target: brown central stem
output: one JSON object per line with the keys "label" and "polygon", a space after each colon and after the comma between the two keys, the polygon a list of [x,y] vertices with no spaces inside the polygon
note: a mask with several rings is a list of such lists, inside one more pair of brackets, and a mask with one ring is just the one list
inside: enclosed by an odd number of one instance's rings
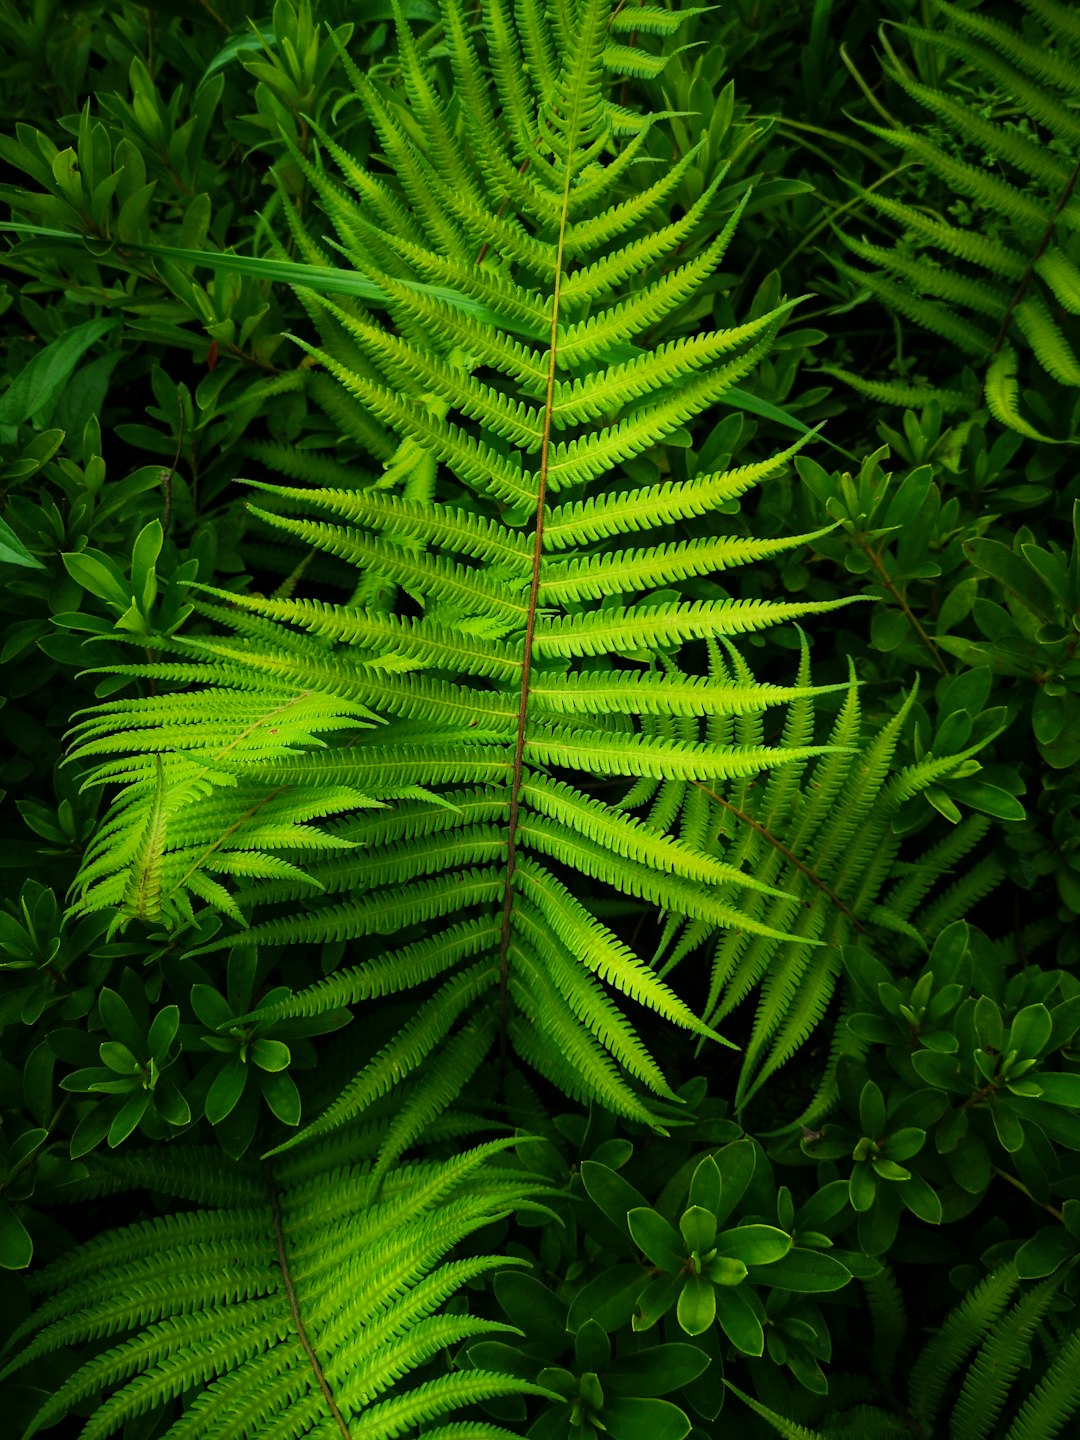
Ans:
{"label": "brown central stem", "polygon": [[855,914],[821,878],[789,848],[758,821],[709,787],[698,781],[690,781],[693,785],[737,817],[741,821],[750,827],[777,850],[838,908],[860,932],[865,932],[866,927]]}
{"label": "brown central stem", "polygon": [[504,890],[499,949],[499,1016],[500,1050],[505,1057],[505,1040],[508,1015],[508,955],[512,924],[513,878],[516,862],[516,830],[519,811],[532,657],[543,547],[543,531],[557,357],[557,331],[570,186],[572,145],[568,141],[565,184],[562,200],[556,256],[546,390],[539,465],[537,506],[531,577],[525,629],[521,686],[512,773]]}
{"label": "brown central stem", "polygon": [[882,584],[893,596],[924,647],[928,650],[940,672],[945,676],[950,673],[942,658],[937,646],[922,626],[909,605],[905,593],[901,591],[889,574],[880,555],[860,536],[856,536],[857,543],[874,568]]}
{"label": "brown central stem", "polygon": [[267,1190],[272,1213],[278,1262],[298,1339],[304,1351],[326,1403],[329,1413],[344,1440],[352,1440],[348,1426],[337,1406],[322,1368],[308,1336],[300,1311],[299,1301],[291,1274],[286,1247],[280,1206],[271,1168],[266,1166]]}
{"label": "brown central stem", "polygon": [[1027,1186],[1017,1177],[997,1166],[992,1164],[991,1169],[993,1173],[1016,1188],[1028,1197],[1034,1204],[1038,1205],[1058,1221],[1064,1223],[1063,1212],[1051,1204],[1039,1201],[1033,1196]]}

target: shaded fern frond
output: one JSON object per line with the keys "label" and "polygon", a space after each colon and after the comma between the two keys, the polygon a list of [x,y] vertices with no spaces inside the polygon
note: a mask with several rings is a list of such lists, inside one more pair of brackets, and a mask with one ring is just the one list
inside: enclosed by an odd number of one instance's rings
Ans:
{"label": "shaded fern frond", "polygon": [[[1045,438],[1018,408],[1015,384],[1006,380],[1001,355],[1006,340],[1024,362],[1023,369],[1068,389],[1080,387],[1079,332],[1073,318],[1080,307],[1080,276],[1071,238],[1080,227],[1076,186],[1080,168],[1080,125],[1075,112],[1080,41],[1071,11],[1057,4],[1030,2],[1023,32],[974,8],[932,0],[942,26],[896,26],[910,42],[960,61],[965,85],[948,88],[921,82],[899,56],[889,36],[884,36],[887,74],[951,141],[940,144],[931,128],[860,123],[879,139],[898,148],[940,182],[936,211],[908,204],[872,188],[855,187],[861,202],[900,228],[900,242],[893,248],[866,245],[849,235],[840,238],[873,269],[838,268],[893,309],[964,351],[986,375],[986,400],[995,420],[1033,439]],[[1003,126],[986,115],[1017,112],[1030,123],[1031,135],[1015,123]],[[957,195],[965,198],[960,220],[955,220]],[[887,386],[879,397],[890,403],[897,398]],[[975,87],[982,93],[978,106],[967,98]]]}
{"label": "shaded fern frond", "polygon": [[878,402],[902,407],[923,408],[933,403],[939,404],[943,415],[971,405],[971,398],[958,391],[908,384],[898,381],[869,381],[841,367],[829,365],[820,367],[822,372],[835,377],[867,397]]}

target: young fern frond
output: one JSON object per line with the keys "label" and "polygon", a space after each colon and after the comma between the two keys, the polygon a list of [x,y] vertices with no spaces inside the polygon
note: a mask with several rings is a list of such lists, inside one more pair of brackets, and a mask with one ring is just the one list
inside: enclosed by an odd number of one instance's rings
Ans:
{"label": "young fern frond", "polygon": [[[297,688],[275,691],[271,686],[251,688],[246,675],[237,690],[228,688],[231,676],[214,673],[218,684],[204,691],[113,702],[93,710],[76,727],[73,755],[89,758],[118,752],[133,757],[99,766],[90,779],[92,785],[120,779],[126,787],[85,851],[73,913],[113,909],[117,926],[128,915],[180,923],[192,921],[190,892],[241,921],[235,901],[218,885],[207,883],[206,868],[252,874],[252,861],[262,860],[264,873],[273,873],[271,851],[287,849],[292,853],[349,845],[308,825],[308,821],[381,803],[353,785],[275,787],[251,780],[250,763],[300,754],[321,735],[371,725],[375,715],[364,706]],[[169,669],[152,665],[133,667],[138,674]]]}
{"label": "young fern frond", "polygon": [[161,758],[157,755],[153,791],[149,799],[146,826],[131,864],[130,875],[123,899],[124,906],[140,919],[159,918],[162,908],[161,899],[166,815],[164,774]]}

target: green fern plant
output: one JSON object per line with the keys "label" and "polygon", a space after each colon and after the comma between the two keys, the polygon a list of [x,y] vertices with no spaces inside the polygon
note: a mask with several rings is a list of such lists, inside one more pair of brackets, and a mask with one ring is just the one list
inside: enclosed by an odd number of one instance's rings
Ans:
{"label": "green fern plant", "polygon": [[387,1124],[375,1118],[273,1168],[245,1161],[225,1168],[218,1150],[190,1145],[169,1152],[135,1152],[98,1167],[80,1197],[148,1186],[164,1197],[199,1205],[101,1234],[31,1277],[39,1308],[11,1339],[22,1347],[0,1372],[4,1380],[68,1347],[96,1342],[89,1356],[50,1394],[26,1432],[27,1437],[104,1392],[81,1434],[87,1440],[112,1434],[137,1417],[180,1402],[165,1433],[172,1440],[236,1440],[321,1434],[357,1440],[406,1432],[419,1425],[443,1440],[506,1440],[502,1427],[458,1418],[445,1425],[432,1424],[471,1404],[498,1395],[551,1392],[506,1374],[474,1369],[457,1373],[435,1363],[448,1350],[466,1340],[514,1328],[444,1307],[466,1284],[515,1262],[485,1253],[447,1259],[453,1247],[509,1211],[534,1205],[543,1185],[526,1172],[497,1162],[511,1140],[490,1141],[442,1162],[430,1159],[401,1166],[380,1188],[370,1164]]}
{"label": "green fern plant", "polygon": [[[1004,712],[985,712],[976,728],[952,726],[954,744],[944,738],[903,768],[895,765],[896,750],[917,696],[913,688],[898,711],[868,743],[862,742],[859,693],[851,686],[829,735],[830,750],[812,763],[804,760],[771,772],[763,783],[747,778],[730,783],[724,796],[703,786],[684,801],[690,831],[708,825],[730,860],[769,884],[784,882],[789,894],[759,890],[738,900],[728,886],[719,887],[718,898],[740,904],[744,914],[761,926],[757,934],[738,928],[709,936],[696,921],[669,927],[670,948],[661,975],[704,942],[712,948],[712,975],[704,1019],[712,1026],[720,1025],[742,1004],[756,995],[756,1010],[735,1090],[734,1105],[741,1111],[821,1024],[837,990],[843,946],[856,943],[888,955],[901,964],[928,948],[941,930],[992,890],[1002,877],[1000,863],[991,853],[956,880],[956,867],[984,838],[991,821],[972,813],[919,855],[900,860],[901,840],[921,802],[944,778],[978,772],[975,756],[1003,728]],[[854,1043],[842,1022],[833,1028],[828,1060],[816,1095],[790,1127],[815,1126],[833,1108],[835,1063]],[[808,694],[789,703],[782,745],[798,748],[813,731],[814,699]],[[761,718],[751,715],[734,721],[739,740],[753,744]],[[815,946],[792,944],[783,934],[820,942]],[[808,656],[804,648],[800,680],[808,680]],[[746,669],[733,650],[732,663],[736,676]]]}
{"label": "green fern plant", "polygon": [[[1080,23],[1074,10],[1053,0],[1023,0],[1028,15],[1022,32],[976,9],[933,0],[931,9],[947,22],[941,27],[899,25],[899,32],[950,70],[942,84],[916,78],[882,30],[887,76],[930,115],[935,130],[901,125],[874,100],[887,125],[859,124],[937,180],[953,202],[944,215],[924,204],[901,201],[878,188],[854,186],[859,198],[888,227],[902,232],[894,246],[875,244],[841,232],[842,243],[870,269],[833,262],[842,273],[903,318],[951,343],[985,379],[985,401],[995,420],[1033,439],[1058,439],[1077,435],[1076,390],[1080,385],[1076,317],[1080,312],[1080,204],[1074,192],[1080,171],[1080,123],[1076,116]],[[1061,407],[1044,396],[1027,396],[1037,424],[1020,410],[1021,359],[1029,361],[1032,385],[1064,388]],[[875,384],[844,376],[874,398],[910,404],[911,387],[900,383]],[[933,392],[949,409],[959,398],[948,392]],[[1062,427],[1059,410],[1072,406],[1072,419]]]}
{"label": "green fern plant", "polygon": [[[441,25],[418,43],[397,6],[398,62],[363,73],[330,36],[373,144],[364,163],[340,145],[325,96],[272,141],[289,154],[259,232],[281,221],[273,262],[214,254],[212,264],[293,285],[305,315],[302,364],[279,383],[322,406],[339,445],[251,444],[253,556],[290,577],[270,596],[224,582],[189,586],[194,625],[139,628],[134,663],[99,665],[108,702],[78,716],[70,758],[113,803],[85,852],[70,917],[117,947],[118,990],[84,987],[83,1031],[51,1032],[35,1052],[34,1091],[50,1091],[54,1059],[81,1067],[61,1080],[77,1118],[72,1150],[89,1158],[67,1198],[149,1191],[155,1214],[59,1256],[29,1283],[39,1303],[1,1376],[47,1388],[29,1434],[88,1411],[84,1440],[125,1429],[185,1440],[417,1437],[496,1440],[527,1394],[556,1402],[548,1428],[601,1422],[630,1440],[626,1409],[602,1395],[604,1328],[592,1314],[575,1331],[581,1385],[511,1349],[472,1343],[514,1328],[471,1315],[469,1291],[526,1246],[477,1233],[517,1209],[566,1221],[559,1326],[641,1264],[611,1267],[578,1223],[584,1171],[644,1200],[619,1173],[643,1130],[639,1165],[663,1182],[652,1229],[682,1184],[690,1200],[670,1276],[684,1291],[682,1370],[708,1382],[687,1403],[711,1423],[723,1397],[721,1342],[685,1273],[706,1264],[718,1285],[794,1256],[740,1352],[789,1366],[818,1404],[831,1340],[811,1296],[876,1270],[872,1256],[817,1254],[852,1226],[827,1170],[798,1205],[748,1139],[731,1146],[731,1181],[695,1151],[736,1133],[702,1076],[675,1092],[638,1018],[691,1044],[745,1042],[734,1099],[740,1119],[846,995],[840,966],[866,947],[904,967],[999,877],[993,857],[953,878],[989,822],[962,818],[944,784],[971,777],[1000,717],[949,716],[929,747],[914,691],[868,740],[857,683],[814,685],[806,639],[791,684],[758,681],[735,644],[740,636],[846,604],[743,598],[735,576],[826,532],[761,541],[720,520],[751,487],[782,472],[803,444],[728,471],[686,455],[687,427],[719,404],[754,405],[738,387],[769,353],[796,300],[781,300],[722,330],[697,329],[744,206],[717,173],[692,190],[704,147],[671,149],[659,116],[628,107],[662,71],[678,13],[599,0],[487,0],[478,10],[445,0]],[[1058,1280],[1019,1296],[1008,1318],[972,1298],[921,1377],[908,1407],[929,1426],[934,1385],[963,1389],[956,1412],[975,1434],[996,1423],[1029,1337],[1053,1330]],[[816,1125],[834,1105],[837,1073],[868,1048],[842,1010],[829,1057],[787,1129]],[[707,1254],[719,1178],[754,1218],[724,1241],[748,1256]],[[314,1063],[307,1039],[343,1024],[347,1005],[363,1012],[340,1044],[320,1047],[318,1084],[297,1091],[285,1069]],[[1027,1426],[1067,1415],[1064,1369],[1048,1366]],[[891,1431],[893,1411],[834,1400],[838,1428]],[[156,947],[145,984],[113,932],[145,924]],[[518,1061],[592,1111],[552,1118]],[[943,842],[899,856],[936,809],[958,823]],[[279,52],[290,26],[316,49],[309,7],[279,3]],[[678,1440],[693,1422],[666,1403],[637,1413]],[[509,1122],[530,1132],[462,1150],[465,1136]],[[50,1138],[43,1127],[16,1139],[14,1172]],[[140,1153],[127,1140],[154,1113],[143,1133],[173,1140]],[[650,1358],[622,1337],[619,1365],[647,1368]],[[293,1135],[261,1130],[260,1098]],[[559,1271],[547,1233],[536,1253],[550,1277]],[[206,1120],[220,1144],[204,1148],[190,1129]],[[957,1367],[978,1348],[970,1380],[954,1383]],[[551,1137],[577,1138],[568,1165]],[[255,1132],[270,1153],[243,1160]]]}
{"label": "green fern plant", "polygon": [[[695,158],[692,150],[657,170],[656,117],[631,114],[605,98],[608,70],[654,71],[663,60],[617,42],[622,20],[599,0],[553,15],[492,4],[478,35],[455,0],[443,15],[457,104],[441,99],[438,76],[399,22],[400,97],[342,61],[382,148],[383,165],[364,170],[316,125],[315,136],[342,183],[315,157],[294,154],[337,237],[322,239],[287,195],[280,200],[296,248],[317,269],[342,252],[386,309],[299,289],[323,344],[297,339],[316,363],[311,391],[348,432],[365,434],[385,457],[384,477],[367,486],[329,459],[279,446],[276,459],[305,486],[257,484],[253,513],[276,533],[353,568],[355,589],[347,604],[200,589],[200,613],[233,633],[169,639],[179,658],[110,669],[198,689],[106,703],[80,722],[74,754],[122,791],[77,883],[76,909],[186,922],[194,895],[248,926],[201,947],[359,941],[360,968],[333,978],[334,995],[353,999],[420,990],[414,1015],[301,1139],[350,1119],[408,1074],[422,1075],[380,1161],[384,1169],[465,1084],[497,1038],[570,1095],[651,1124],[660,1116],[640,1092],[673,1100],[660,1068],[606,986],[700,1036],[719,1039],[579,893],[599,888],[699,925],[782,938],[738,897],[773,890],[692,834],[669,835],[659,807],[634,816],[649,785],[718,784],[823,753],[812,740],[781,746],[723,738],[726,720],[816,692],[805,677],[793,688],[693,672],[693,647],[844,604],[741,600],[721,585],[725,570],[799,546],[807,536],[764,541],[717,534],[708,515],[782,467],[796,448],[739,470],[639,483],[618,477],[754,370],[794,301],[728,330],[696,332],[651,349],[648,330],[692,299],[723,257],[742,205],[684,260],[678,252],[706,223],[721,174],[679,220],[654,221]],[[670,30],[667,11],[634,15]]]}

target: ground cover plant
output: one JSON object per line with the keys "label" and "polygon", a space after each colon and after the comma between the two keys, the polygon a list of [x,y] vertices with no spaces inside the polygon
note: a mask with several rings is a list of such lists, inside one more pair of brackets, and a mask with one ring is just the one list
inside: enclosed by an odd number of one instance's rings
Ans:
{"label": "ground cover plant", "polygon": [[240,0],[1,3],[4,378],[0,383],[4,896],[0,913],[0,1391],[12,1433],[180,1440],[304,1436],[666,1440],[782,1436],[1040,1437],[1069,1434],[1080,1411],[1077,1257],[1080,1252],[1080,658],[1080,488],[1075,480],[1080,139],[1076,16],[1054,0],[803,5],[745,0],[721,9],[558,0],[284,0],[257,14]]}

